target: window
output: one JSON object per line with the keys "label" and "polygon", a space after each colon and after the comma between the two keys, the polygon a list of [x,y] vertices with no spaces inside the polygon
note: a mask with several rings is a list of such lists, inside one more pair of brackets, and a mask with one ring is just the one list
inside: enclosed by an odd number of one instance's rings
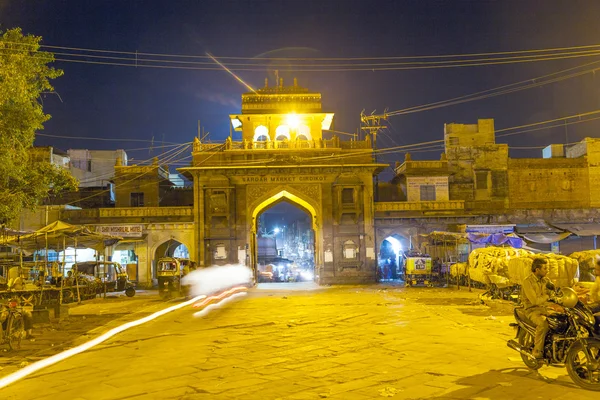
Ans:
{"label": "window", "polygon": [[254,136],[253,141],[268,141],[269,139],[269,131],[267,127],[263,125],[259,125],[255,130],[254,132]]}
{"label": "window", "polygon": [[133,207],[143,207],[144,205],[144,193],[131,193],[130,196],[130,206]]}
{"label": "window", "polygon": [[451,146],[458,146],[459,144],[459,138],[457,137],[448,137],[448,145]]}
{"label": "window", "polygon": [[281,141],[286,140],[290,140],[290,128],[286,125],[281,125],[276,128],[276,140]]}
{"label": "window", "polygon": [[217,244],[216,247],[214,254],[214,259],[225,259],[227,258],[227,254],[226,249],[224,244]]}
{"label": "window", "polygon": [[357,257],[357,247],[355,243],[351,240],[348,240],[344,242],[343,247],[343,258],[346,259],[356,259]]}
{"label": "window", "polygon": [[487,189],[488,187],[488,172],[490,171],[475,171],[475,176],[476,180],[475,185],[476,183],[476,189]]}
{"label": "window", "polygon": [[342,203],[346,204],[350,204],[354,203],[354,189],[352,188],[346,188],[342,189]]}
{"label": "window", "polygon": [[92,171],[92,162],[93,161],[89,160],[87,162],[87,171],[90,172]]}
{"label": "window", "polygon": [[420,201],[435,201],[436,199],[436,189],[435,185],[421,185],[420,188]]}

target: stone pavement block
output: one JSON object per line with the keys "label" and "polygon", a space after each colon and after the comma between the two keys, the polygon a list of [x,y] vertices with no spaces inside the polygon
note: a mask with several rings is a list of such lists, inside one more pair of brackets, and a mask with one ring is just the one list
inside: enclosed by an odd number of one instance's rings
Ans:
{"label": "stone pavement block", "polygon": [[342,383],[354,380],[359,380],[372,377],[377,374],[367,369],[341,369],[338,373],[330,375],[328,376],[333,380],[338,383]]}
{"label": "stone pavement block", "polygon": [[229,359],[210,357],[203,363],[199,363],[194,367],[198,370],[203,371],[208,371],[231,367],[238,364],[240,360],[234,359]]}
{"label": "stone pavement block", "polygon": [[334,367],[330,368],[327,368],[307,374],[305,375],[313,378],[322,378],[329,375],[334,374],[338,372],[338,367]]}
{"label": "stone pavement block", "polygon": [[338,383],[327,387],[328,391],[332,394],[338,394],[356,390],[363,390],[367,388],[378,386],[378,382],[372,380],[368,378],[365,379],[359,379],[346,382],[342,383]]}
{"label": "stone pavement block", "polygon": [[314,357],[316,358],[310,358],[298,363],[282,366],[283,368],[296,371],[309,372],[313,372],[325,369],[337,367],[340,365],[322,358]]}
{"label": "stone pavement block", "polygon": [[336,383],[335,381],[322,378],[320,379],[314,379],[298,378],[300,379],[294,382],[300,386],[301,386],[313,389],[323,387],[327,387]]}
{"label": "stone pavement block", "polygon": [[280,399],[283,400],[310,400],[321,399],[321,398],[318,393],[308,392],[301,392],[303,393],[298,393],[286,396]]}
{"label": "stone pavement block", "polygon": [[366,395],[367,394],[362,394],[356,391],[346,392],[329,396],[327,399],[336,400],[366,400],[378,398],[385,399],[379,395],[379,393],[372,394]]}
{"label": "stone pavement block", "polygon": [[[268,383],[269,381],[263,378],[253,377],[249,377],[239,378],[234,376],[233,379],[224,380],[215,383],[214,388],[220,390],[221,392],[241,388],[245,388],[256,385]],[[201,384],[195,384],[191,386],[203,388],[205,384],[203,383]]]}
{"label": "stone pavement block", "polygon": [[164,368],[164,364],[162,367],[157,367],[149,371],[144,371],[133,369],[130,371],[126,371],[124,375],[120,374],[114,377],[110,377],[106,379],[106,382],[113,387],[120,388],[131,386],[133,384],[141,384],[146,382],[167,381],[173,378],[179,377],[182,375],[187,375],[197,373],[198,369],[190,367],[182,368]]}
{"label": "stone pavement block", "polygon": [[196,392],[194,388],[187,386],[182,386],[184,387],[173,388],[148,392],[145,398],[153,399],[160,399],[164,400],[173,399],[180,399],[185,396],[196,394]]}

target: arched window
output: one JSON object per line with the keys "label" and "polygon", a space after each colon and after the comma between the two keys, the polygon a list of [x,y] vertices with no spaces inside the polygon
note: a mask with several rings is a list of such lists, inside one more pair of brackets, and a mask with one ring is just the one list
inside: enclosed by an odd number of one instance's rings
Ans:
{"label": "arched window", "polygon": [[307,125],[302,124],[298,126],[296,138],[300,140],[311,140],[310,129]]}
{"label": "arched window", "polygon": [[276,129],[276,140],[281,140],[279,141],[286,140],[290,140],[290,130],[289,126],[284,124],[285,125],[279,125]]}
{"label": "arched window", "polygon": [[267,127],[263,125],[259,125],[259,126],[255,128],[253,141],[257,142],[258,141],[269,141],[270,139],[268,135],[269,132]]}

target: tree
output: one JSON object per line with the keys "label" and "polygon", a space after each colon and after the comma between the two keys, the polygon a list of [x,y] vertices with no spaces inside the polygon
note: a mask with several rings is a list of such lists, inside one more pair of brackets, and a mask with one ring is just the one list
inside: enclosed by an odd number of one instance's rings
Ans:
{"label": "tree", "polygon": [[76,181],[67,170],[51,164],[49,160],[42,162],[32,157],[31,150],[33,146],[36,131],[43,129],[43,123],[50,119],[50,115],[45,114],[39,100],[42,93],[54,90],[49,81],[62,75],[63,71],[48,66],[54,59],[54,55],[40,50],[41,37],[30,35],[23,35],[19,27],[4,32],[0,31],[0,223],[5,224],[17,217],[25,209],[32,209],[42,201],[51,191],[76,190]]}

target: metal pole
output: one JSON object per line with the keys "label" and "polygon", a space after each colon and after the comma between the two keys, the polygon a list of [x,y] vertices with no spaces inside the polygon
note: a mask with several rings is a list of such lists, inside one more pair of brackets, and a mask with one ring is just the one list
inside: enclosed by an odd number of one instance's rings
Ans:
{"label": "metal pole", "polygon": [[59,299],[59,304],[63,304],[63,297],[65,273],[64,268],[65,268],[66,258],[66,249],[65,236],[63,236],[63,256],[62,265],[59,269],[61,277],[61,283]]}
{"label": "metal pole", "polygon": [[79,285],[78,273],[77,262],[76,254],[77,246],[77,238],[75,238],[74,258],[75,272],[74,274],[75,278],[76,288],[77,293],[78,303],[79,305],[81,303],[81,299]]}

